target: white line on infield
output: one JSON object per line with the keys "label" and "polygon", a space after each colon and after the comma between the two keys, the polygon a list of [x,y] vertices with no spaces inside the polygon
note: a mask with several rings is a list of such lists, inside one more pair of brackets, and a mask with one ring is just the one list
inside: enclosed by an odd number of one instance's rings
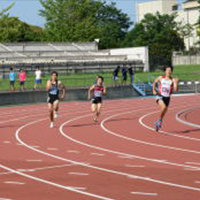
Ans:
{"label": "white line on infield", "polygon": [[152,196],[158,196],[158,194],[156,193],[152,193],[138,192],[129,192],[132,194],[139,195]]}
{"label": "white line on infield", "polygon": [[27,183],[22,182],[8,181],[3,182],[6,184],[20,185],[25,185]]}

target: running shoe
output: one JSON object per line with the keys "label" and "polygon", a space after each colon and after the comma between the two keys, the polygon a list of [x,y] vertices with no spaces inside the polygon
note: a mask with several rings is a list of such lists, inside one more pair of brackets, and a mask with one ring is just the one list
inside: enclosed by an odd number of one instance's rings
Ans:
{"label": "running shoe", "polygon": [[58,118],[58,114],[59,113],[55,112],[54,117],[57,118]]}
{"label": "running shoe", "polygon": [[162,121],[160,120],[159,120],[155,122],[156,130],[156,131],[160,131],[158,130],[160,129],[162,125]]}
{"label": "running shoe", "polygon": [[50,128],[54,128],[55,124],[54,126],[54,122],[51,122],[50,124]]}

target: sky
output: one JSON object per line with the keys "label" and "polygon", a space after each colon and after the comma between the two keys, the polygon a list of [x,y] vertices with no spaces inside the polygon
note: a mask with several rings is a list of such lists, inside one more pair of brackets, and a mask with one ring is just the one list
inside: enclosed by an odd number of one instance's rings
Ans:
{"label": "sky", "polygon": [[[37,0],[0,0],[0,11],[5,8],[13,2],[15,2],[15,3],[14,7],[10,10],[10,15],[13,16],[17,17],[21,20],[27,23],[38,26],[43,27],[45,23],[45,22],[44,18],[40,17],[39,14],[39,10],[43,9],[39,1]],[[113,2],[115,2],[117,7],[117,8],[122,10],[122,12],[127,13],[133,23],[134,22],[136,21],[136,13],[135,6],[137,2],[146,2],[151,0],[106,0],[108,3]],[[179,2],[184,0],[178,0]],[[171,0],[166,0],[169,1]]]}

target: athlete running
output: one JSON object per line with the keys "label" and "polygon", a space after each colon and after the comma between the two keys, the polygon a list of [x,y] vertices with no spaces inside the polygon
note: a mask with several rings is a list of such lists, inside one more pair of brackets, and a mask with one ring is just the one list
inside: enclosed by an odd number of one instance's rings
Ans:
{"label": "athlete running", "polygon": [[99,76],[97,79],[97,80],[96,84],[91,86],[88,91],[88,98],[90,101],[91,97],[91,92],[93,92],[92,99],[92,104],[91,108],[93,113],[94,113],[94,122],[97,122],[99,116],[101,111],[102,103],[102,96],[106,94],[106,88],[104,84],[103,83],[104,80],[102,76]]}
{"label": "athlete running", "polygon": [[[47,81],[46,89],[48,93],[48,97],[47,102],[48,102],[49,114],[51,123],[50,124],[50,128],[53,128],[55,126],[54,122],[54,118],[57,118],[58,116],[57,111],[58,113],[59,105],[59,100],[63,100],[65,98],[66,90],[64,85],[58,79],[58,73],[54,71],[54,72],[51,73],[51,79]],[[60,91],[61,95],[59,97],[59,93]]]}
{"label": "athlete running", "polygon": [[[158,131],[162,126],[162,122],[165,115],[168,109],[168,108],[170,101],[170,97],[173,91],[173,89],[176,93],[178,89],[178,79],[176,78],[172,78],[173,68],[172,66],[166,66],[164,69],[165,72],[165,76],[161,76],[156,79],[155,80],[153,84],[153,93],[154,95],[158,95],[156,98],[156,102],[157,102],[161,110],[160,117],[159,115],[159,120],[155,122],[156,131]],[[158,82],[158,91],[157,93],[156,86]]]}

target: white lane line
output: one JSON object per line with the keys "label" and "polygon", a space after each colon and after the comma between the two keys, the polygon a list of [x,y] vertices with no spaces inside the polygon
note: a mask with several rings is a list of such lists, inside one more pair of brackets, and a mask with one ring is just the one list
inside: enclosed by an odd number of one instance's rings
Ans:
{"label": "white lane line", "polygon": [[12,173],[10,172],[4,172],[0,173],[0,175],[7,175]]}
{"label": "white lane line", "polygon": [[87,188],[85,187],[80,187],[68,186],[68,187],[78,190],[87,190]]}
{"label": "white lane line", "polygon": [[90,193],[75,189],[73,187],[69,187],[62,185],[52,182],[39,178],[33,176],[20,172],[17,171],[2,165],[0,165],[0,168],[2,168],[6,170],[19,175],[35,181],[40,182],[56,187],[70,191],[84,195],[99,199],[106,200],[116,200],[114,199],[109,198],[94,194]]}
{"label": "white lane line", "polygon": [[194,183],[200,184],[200,181],[195,181]]}
{"label": "white lane line", "polygon": [[163,159],[153,159],[154,161],[162,163],[165,162],[167,162],[167,160]]}
{"label": "white lane line", "polygon": [[[12,119],[5,121],[1,121],[0,124],[2,124],[10,122],[17,121],[28,118],[29,120],[29,117],[33,117],[38,116],[46,115],[46,112],[42,112],[44,113],[37,114],[33,114],[26,116],[28,115],[25,116],[16,118],[16,117],[13,119]],[[74,110],[75,109],[70,109],[69,111],[68,109],[68,114],[70,113],[74,113],[73,114],[75,113]],[[84,106],[81,108],[85,108],[85,106]],[[71,111],[73,112],[70,112]]]}
{"label": "white lane line", "polygon": [[37,114],[33,115],[30,115],[23,117],[16,118],[5,121],[1,121],[0,124],[4,124],[9,122],[18,121],[25,119],[31,119],[28,117],[35,117],[45,115],[45,113],[41,113],[43,114],[39,114],[35,115]]}
{"label": "white lane line", "polygon": [[132,168],[143,168],[147,166],[143,165],[127,165],[126,163],[125,167]]}
{"label": "white lane line", "polygon": [[[198,151],[187,149],[181,148],[170,146],[158,144],[157,143],[147,142],[145,141],[132,138],[118,134],[117,133],[106,128],[104,124],[109,120],[117,116],[123,115],[131,113],[133,113],[133,111],[128,111],[130,112],[119,113],[121,114],[112,115],[104,119],[101,123],[101,127],[103,130],[111,135],[113,135],[117,137],[121,138],[134,142],[141,144],[157,147],[162,148],[173,150],[185,152],[197,154],[200,154],[200,151]],[[152,130],[155,132],[155,129]],[[142,118],[141,116],[140,120]],[[171,134],[170,132],[169,134]]]}
{"label": "white lane line", "polygon": [[27,183],[22,182],[8,181],[3,182],[6,184],[20,185],[25,185]]}
{"label": "white lane line", "polygon": [[43,160],[35,159],[36,160],[32,159],[27,159],[26,162],[43,162]]}
{"label": "white lane line", "polygon": [[[22,172],[32,172],[32,170],[30,169],[17,169],[17,171]],[[10,172],[9,171],[9,173],[10,173]]]}
{"label": "white lane line", "polygon": [[184,168],[184,170],[189,171],[200,171],[200,169],[194,169],[188,168]]}
{"label": "white lane line", "polygon": [[27,170],[31,171],[29,170],[34,171],[38,171],[50,169],[54,169],[67,167],[74,166],[74,164],[65,164],[63,165],[59,165],[51,166],[37,168],[29,169]]}
{"label": "white lane line", "polygon": [[199,165],[200,165],[200,163],[198,162],[185,162],[186,164]]}
{"label": "white lane line", "polygon": [[38,146],[31,146],[34,148],[41,148]]}
{"label": "white lane line", "polygon": [[52,151],[58,151],[58,148],[47,148],[47,150]]}
{"label": "white lane line", "polygon": [[131,194],[138,195],[151,196],[158,196],[158,193],[152,193],[138,192],[130,192]]}
{"label": "white lane line", "polygon": [[12,142],[8,141],[5,141],[2,143],[6,144],[10,144]]}
{"label": "white lane line", "polygon": [[[165,131],[159,130],[159,133],[161,133],[175,137],[181,138],[194,141],[200,142],[200,139],[186,136],[181,135],[173,133],[170,133]],[[143,116],[139,119],[139,123],[144,127],[148,129],[153,131],[154,132],[155,132],[155,128],[153,128],[147,125],[143,122],[144,118],[145,118],[156,113],[158,113],[158,111],[154,111],[156,112],[151,112]]]}
{"label": "white lane line", "polygon": [[4,198],[0,198],[0,200],[10,200],[12,199]]}
{"label": "white lane line", "polygon": [[135,157],[131,155],[119,155],[116,157],[123,159],[135,159]]}
{"label": "white lane line", "polygon": [[[29,126],[40,122],[49,119],[47,118],[43,118],[24,125],[20,127],[20,128],[16,130],[15,136],[18,142],[23,144],[24,145],[28,148],[34,151],[47,156],[52,157],[56,159],[68,162],[89,168],[97,170],[102,171],[109,173],[115,174],[128,177],[129,175],[136,177],[141,180],[146,181],[152,182],[160,184],[167,185],[172,187],[176,187],[188,190],[192,190],[200,192],[200,188],[197,188],[189,186],[173,183],[159,180],[146,177],[138,176],[122,172],[108,169],[94,166],[88,164],[75,161],[71,160],[61,157],[33,148],[21,140],[19,136],[20,131],[25,128]],[[74,119],[68,121],[61,126],[60,125],[60,130],[63,135],[64,133],[63,131],[62,133],[62,128],[68,123],[77,119],[78,118],[74,118]],[[93,115],[91,114],[89,115],[85,115],[84,117]],[[6,166],[1,166],[2,168]],[[122,153],[118,153],[116,154],[120,154]],[[177,165],[176,162],[175,164]],[[178,166],[180,165],[179,163]],[[41,180],[44,181],[46,180]]]}
{"label": "white lane line", "polygon": [[[44,167],[29,169],[17,169],[17,171],[22,172],[30,172],[41,171],[50,169],[54,169],[68,167],[76,165],[74,164],[65,164],[61,165],[49,166]],[[4,172],[0,173],[0,175],[4,175],[13,174],[10,172]]]}
{"label": "white lane line", "polygon": [[185,167],[194,169],[198,169],[199,170],[200,168],[198,167],[187,165],[171,162],[165,160],[151,159],[153,158],[144,157],[136,155],[125,153],[117,151],[104,148],[88,144],[77,140],[64,133],[63,128],[64,130],[64,126],[65,126],[71,122],[75,121],[79,119],[81,119],[85,117],[91,116],[92,114],[88,115],[86,115],[78,117],[72,119],[67,121],[61,125],[59,129],[61,134],[66,138],[78,144],[89,147],[93,149],[101,150],[102,151],[111,153],[123,156],[126,156],[148,161],[153,162],[159,163],[167,165],[175,166],[180,167]]}
{"label": "white lane line", "polygon": [[105,156],[105,154],[95,153],[90,153],[90,155],[99,156]]}
{"label": "white lane line", "polygon": [[88,176],[90,174],[88,173],[84,173],[74,172],[70,172],[67,174],[72,175],[84,176]]}
{"label": "white lane line", "polygon": [[76,150],[70,150],[66,151],[69,153],[74,153],[79,154],[80,152]]}
{"label": "white lane line", "polygon": [[200,107],[199,106],[195,106],[195,107],[187,109],[181,111],[176,114],[176,120],[179,121],[179,122],[185,124],[183,125],[187,125],[191,127],[199,128],[200,130],[200,125],[199,124],[195,124],[191,122],[189,122],[180,118],[180,116],[186,112],[196,110],[194,109],[199,109]]}

